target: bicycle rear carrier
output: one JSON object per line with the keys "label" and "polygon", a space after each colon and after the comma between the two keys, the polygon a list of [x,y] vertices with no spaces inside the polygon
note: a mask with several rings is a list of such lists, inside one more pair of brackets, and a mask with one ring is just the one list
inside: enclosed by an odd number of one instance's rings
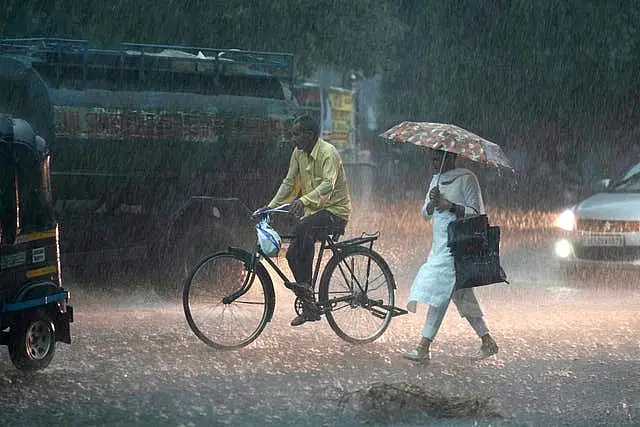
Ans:
{"label": "bicycle rear carrier", "polygon": [[375,232],[377,233],[371,234],[363,233],[361,237],[352,238],[347,240],[339,241],[333,244],[333,247],[337,249],[343,249],[349,247],[360,245],[367,243],[371,243],[370,247],[372,246],[373,242],[379,238],[379,232]]}
{"label": "bicycle rear carrier", "polygon": [[390,313],[392,317],[403,315],[408,313],[408,311],[398,307],[393,306],[385,305],[378,301],[373,301],[369,308],[374,316],[384,319],[387,315],[387,313]]}

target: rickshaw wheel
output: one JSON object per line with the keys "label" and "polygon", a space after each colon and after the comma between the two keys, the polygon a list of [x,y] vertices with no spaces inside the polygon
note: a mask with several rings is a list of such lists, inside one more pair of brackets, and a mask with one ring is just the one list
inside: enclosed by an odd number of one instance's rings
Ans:
{"label": "rickshaw wheel", "polygon": [[36,371],[46,368],[50,363],[53,358],[55,351],[55,331],[54,324],[46,313],[42,310],[37,309],[24,313],[14,326],[10,329],[9,347],[9,352],[11,360],[15,367],[23,371]]}

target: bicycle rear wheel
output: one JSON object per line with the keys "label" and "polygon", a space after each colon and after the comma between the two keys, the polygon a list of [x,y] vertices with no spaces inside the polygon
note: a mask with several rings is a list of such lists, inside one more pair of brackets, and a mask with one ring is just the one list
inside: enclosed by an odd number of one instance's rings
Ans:
{"label": "bicycle rear wheel", "polygon": [[326,317],[332,329],[343,339],[352,343],[367,343],[375,340],[382,335],[389,325],[392,317],[391,311],[387,309],[394,306],[395,290],[395,284],[393,276],[387,264],[379,254],[365,247],[359,246],[343,249],[340,254],[331,258],[323,273],[319,288],[319,302],[326,310]]}
{"label": "bicycle rear wheel", "polygon": [[234,253],[220,252],[206,257],[197,264],[187,278],[183,292],[183,307],[188,324],[197,337],[210,346],[219,349],[233,349],[243,347],[254,341],[266,326],[271,308],[265,284],[269,278],[263,277],[268,273],[263,269],[256,268],[254,273],[248,272],[246,260]]}

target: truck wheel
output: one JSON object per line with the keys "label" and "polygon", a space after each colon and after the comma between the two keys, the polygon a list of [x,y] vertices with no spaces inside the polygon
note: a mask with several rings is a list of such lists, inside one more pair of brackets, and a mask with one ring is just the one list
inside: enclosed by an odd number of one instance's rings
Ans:
{"label": "truck wheel", "polygon": [[162,276],[155,280],[154,289],[162,296],[168,298],[181,298],[184,282],[195,263],[208,254],[225,249],[233,242],[232,233],[221,229],[216,229],[203,227],[199,227],[191,230],[179,239],[176,243],[174,248],[169,252],[169,256],[164,258],[161,271]]}
{"label": "truck wheel", "polygon": [[55,352],[55,331],[54,324],[46,313],[41,310],[33,310],[24,313],[10,329],[9,343],[8,347],[11,360],[15,367],[23,371],[32,372],[46,368],[50,364]]}

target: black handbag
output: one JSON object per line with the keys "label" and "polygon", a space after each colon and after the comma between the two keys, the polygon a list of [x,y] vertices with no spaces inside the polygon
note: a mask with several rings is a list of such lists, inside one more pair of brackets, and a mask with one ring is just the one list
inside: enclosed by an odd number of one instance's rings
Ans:
{"label": "black handbag", "polygon": [[479,214],[454,220],[448,226],[448,246],[453,254],[456,274],[456,289],[480,286],[503,282],[508,283],[506,274],[500,264],[499,248],[500,238],[500,228],[496,226],[490,226],[486,215]]}

